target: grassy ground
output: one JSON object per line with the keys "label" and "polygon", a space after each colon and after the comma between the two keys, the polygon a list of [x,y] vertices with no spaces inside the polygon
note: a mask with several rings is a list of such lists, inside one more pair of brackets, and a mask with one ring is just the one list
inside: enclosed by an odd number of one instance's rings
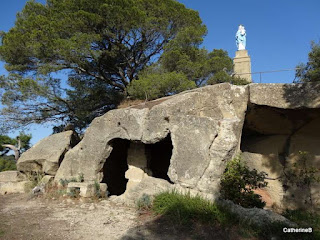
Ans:
{"label": "grassy ground", "polygon": [[238,236],[238,239],[271,239],[272,237],[276,237],[275,239],[297,240],[306,239],[320,239],[320,217],[319,215],[301,211],[287,211],[284,216],[292,221],[297,223],[299,227],[304,228],[313,227],[313,233],[284,233],[283,228],[287,226],[276,224],[272,224],[261,227],[253,226],[249,226],[246,222],[242,222],[240,218],[228,212],[228,209],[224,209],[215,204],[205,200],[198,196],[193,198],[189,195],[182,195],[176,192],[165,192],[156,196],[150,208],[154,213],[166,219],[170,219],[171,223],[179,227],[187,226],[195,229],[200,227],[205,228],[213,228],[217,231],[225,232],[226,234],[232,232],[234,236]]}

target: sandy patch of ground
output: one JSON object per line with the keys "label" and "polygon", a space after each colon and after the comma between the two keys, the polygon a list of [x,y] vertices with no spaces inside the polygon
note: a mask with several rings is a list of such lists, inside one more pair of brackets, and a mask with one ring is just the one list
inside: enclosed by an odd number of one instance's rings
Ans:
{"label": "sandy patch of ground", "polygon": [[0,195],[0,240],[7,240],[92,240],[113,240],[117,239],[124,240],[178,240],[182,239],[186,240],[197,239],[205,240],[208,239],[227,240],[242,239],[232,231],[222,229],[216,226],[209,226],[199,225],[196,223],[191,226],[184,226],[171,222],[170,219],[152,216],[150,212],[146,213],[142,213],[132,208],[106,200],[99,201],[66,199],[62,200],[49,200],[43,197],[32,198],[25,194],[13,194],[9,195]]}

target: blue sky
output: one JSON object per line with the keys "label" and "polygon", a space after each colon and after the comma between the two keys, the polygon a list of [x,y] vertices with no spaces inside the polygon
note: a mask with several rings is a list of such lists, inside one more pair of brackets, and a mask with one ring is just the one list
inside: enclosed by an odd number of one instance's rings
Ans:
{"label": "blue sky", "polygon": [[[230,57],[234,57],[236,49],[235,40],[235,34],[239,24],[243,24],[247,31],[247,49],[251,57],[252,65],[252,72],[255,72],[295,68],[298,63],[307,61],[308,53],[310,50],[310,44],[311,40],[320,41],[320,13],[319,15],[320,4],[320,0],[308,0],[304,1],[298,0],[245,0],[241,1],[229,0],[220,1],[204,0],[178,0],[188,7],[198,11],[204,23],[208,29],[208,33],[203,44],[204,47],[210,50],[222,48],[228,52]],[[27,0],[12,0],[8,1],[3,1],[0,11],[0,30],[7,31],[14,25],[15,17],[18,11],[21,11]],[[294,71],[287,72],[262,74],[262,82],[267,83],[289,83],[293,81],[294,77]],[[51,133],[51,127],[32,126],[30,130],[33,136],[32,144]],[[2,63],[0,63],[0,74],[6,74]],[[253,79],[259,82],[259,76],[254,74]],[[39,2],[46,2],[43,0]]]}

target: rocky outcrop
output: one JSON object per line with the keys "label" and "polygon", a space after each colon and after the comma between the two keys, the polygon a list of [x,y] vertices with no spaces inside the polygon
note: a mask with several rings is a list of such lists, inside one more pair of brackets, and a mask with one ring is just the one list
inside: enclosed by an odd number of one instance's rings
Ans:
{"label": "rocky outcrop", "polygon": [[226,208],[228,212],[229,212],[236,215],[241,221],[245,223],[249,226],[268,227],[268,226],[277,224],[277,225],[289,227],[297,227],[297,224],[278,214],[269,210],[267,210],[256,208],[244,208],[228,200],[220,200],[218,203],[220,207]]}
{"label": "rocky outcrop", "polygon": [[[105,164],[112,153],[116,139],[128,140],[127,145],[131,142],[143,143],[148,151],[150,145],[157,144],[169,136],[172,144],[170,161],[167,171],[168,181],[182,187],[212,194],[218,196],[220,177],[225,168],[226,162],[232,158],[238,149],[241,132],[248,100],[248,87],[219,84],[220,85],[209,86],[181,93],[171,97],[164,98],[129,108],[110,111],[103,116],[95,119],[87,130],[82,141],[74,148],[66,153],[65,158],[55,177],[56,180],[75,177],[82,173],[86,181],[98,180],[102,182]],[[123,153],[129,158],[128,154],[133,151],[126,148],[119,151],[119,156]],[[151,157],[145,165],[152,165],[155,158]],[[140,163],[132,162],[132,166],[139,167]],[[151,176],[156,173],[145,171]],[[123,157],[117,157],[115,161],[119,161]],[[121,170],[123,175],[128,168]],[[152,147],[149,154],[152,154]]]}
{"label": "rocky outcrop", "polygon": [[75,135],[73,131],[67,131],[63,132],[49,136],[40,141],[31,148],[22,154],[18,161],[17,165],[17,169],[22,172],[26,173],[35,172],[41,172],[45,174],[51,175],[55,175],[64,157],[65,153],[79,142],[79,138]]}
{"label": "rocky outcrop", "polygon": [[220,179],[227,162],[241,151],[250,167],[268,173],[268,188],[258,190],[267,202],[268,207],[276,206],[282,209],[289,207],[296,208],[303,206],[312,198],[312,204],[320,204],[320,184],[312,184],[307,190],[290,186],[286,175],[299,160],[299,151],[309,151],[308,166],[320,167],[320,88],[320,84],[251,84],[247,86],[234,86],[226,83],[196,89],[123,109],[114,110],[94,120],[86,131],[83,140],[68,152],[72,145],[72,132],[65,132],[48,137],[23,154],[18,163],[18,169],[23,172],[40,171],[55,176],[55,180],[77,178],[82,175],[87,183],[99,182],[108,184],[108,190],[111,195],[122,195],[122,200],[132,202],[145,193],[154,193],[165,190],[188,191],[193,194],[199,194],[213,200],[219,195]]}
{"label": "rocky outcrop", "polygon": [[313,183],[310,188],[304,185],[297,186],[289,178],[290,173],[294,168],[294,163],[301,164],[302,159],[299,152],[303,151],[308,152],[307,168],[315,167],[318,170],[320,166],[320,152],[319,148],[320,138],[320,85],[315,83],[307,84],[252,84],[249,86],[250,97],[244,125],[242,133],[241,148],[244,157],[247,161],[250,167],[268,173],[268,186],[265,190],[264,195],[272,201],[267,201],[267,205],[279,207],[280,209],[291,208],[301,208],[320,207],[320,185],[317,183]]}
{"label": "rocky outcrop", "polygon": [[306,83],[304,84],[250,84],[250,104],[261,105],[284,109],[312,108],[320,108],[320,84],[316,83]]}

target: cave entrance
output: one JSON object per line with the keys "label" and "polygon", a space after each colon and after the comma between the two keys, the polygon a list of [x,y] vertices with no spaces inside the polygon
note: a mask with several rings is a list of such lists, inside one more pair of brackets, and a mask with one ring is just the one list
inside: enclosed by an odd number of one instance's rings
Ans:
{"label": "cave entrance", "polygon": [[141,181],[146,175],[166,180],[171,183],[172,183],[168,175],[168,171],[173,148],[170,133],[166,138],[153,144],[145,144],[140,141],[132,141],[121,139],[115,139],[109,142],[113,149],[110,155],[106,160],[102,170],[103,172],[103,178],[102,183],[106,183],[108,187],[109,195],[121,195],[129,188],[133,187]]}
{"label": "cave entrance", "polygon": [[281,165],[285,165],[286,158],[288,158],[290,154],[300,151],[306,151],[320,155],[320,149],[318,146],[320,138],[320,109],[282,109],[273,107],[250,104],[246,115],[242,133],[241,146],[241,151],[269,155],[278,155]]}
{"label": "cave entrance", "polygon": [[172,183],[168,175],[168,171],[170,164],[170,160],[172,155],[172,151],[173,147],[170,134],[167,137],[161,141],[154,144],[146,144],[145,146],[145,150],[148,161],[148,166],[152,173],[152,177],[164,179],[171,183]]}
{"label": "cave entrance", "polygon": [[[312,191],[307,189],[304,185],[298,187],[290,181],[288,177],[292,171],[297,171],[295,166],[298,166],[302,164],[301,151],[308,153],[306,161],[306,166],[311,167],[320,168],[320,109],[313,108],[288,109],[284,109],[261,105],[249,104],[243,128],[240,148],[242,155],[249,167],[257,170],[266,172],[268,175],[268,186],[263,191],[266,198],[262,197],[263,200],[267,202],[267,206],[270,207],[274,204],[280,206],[295,206],[302,209],[311,200]],[[320,200],[319,196],[314,195],[316,200]]]}
{"label": "cave entrance", "polygon": [[107,158],[103,167],[103,178],[102,183],[106,183],[108,187],[109,195],[120,195],[124,193],[126,189],[126,186],[128,181],[125,177],[125,173],[128,169],[127,158],[128,152],[128,148],[130,144],[130,141],[122,139],[114,139],[109,143],[113,148],[113,149],[109,157]]}

